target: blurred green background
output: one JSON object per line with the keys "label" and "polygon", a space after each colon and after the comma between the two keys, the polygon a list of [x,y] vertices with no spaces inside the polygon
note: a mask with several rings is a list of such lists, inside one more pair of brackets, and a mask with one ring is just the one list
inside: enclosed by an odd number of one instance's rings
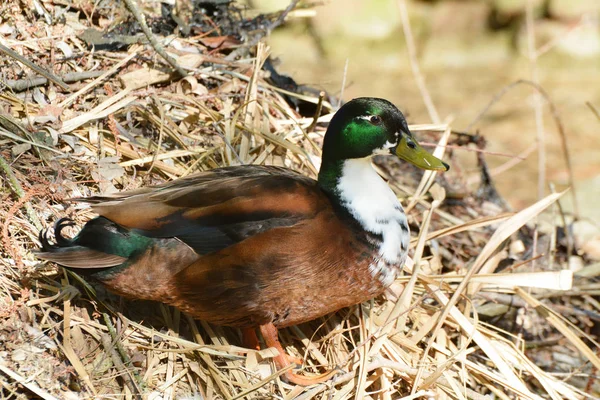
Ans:
{"label": "blurred green background", "polygon": [[[582,214],[600,220],[600,207],[596,206],[600,193],[600,120],[585,102],[600,110],[600,0],[530,0],[527,14],[528,0],[454,1],[450,0],[428,1],[409,0],[405,2],[416,49],[417,58],[428,89],[442,121],[452,118],[452,129],[464,130],[501,89],[519,79],[537,79],[557,107],[567,133]],[[325,89],[333,94],[340,94],[346,60],[348,63],[344,100],[359,96],[376,96],[390,99],[406,113],[410,123],[432,123],[411,69],[400,11],[401,0],[328,0],[309,10],[293,13],[284,27],[276,30],[269,39],[273,57],[279,60],[278,69],[302,83]],[[473,126],[472,132],[478,131],[488,139],[488,150],[516,155],[536,144],[535,90],[523,85],[512,89],[494,105],[480,122]],[[495,181],[502,195],[516,208],[521,208],[538,198],[538,151],[533,151],[526,159],[507,171],[495,175]],[[558,189],[566,187],[568,175],[556,126],[551,117],[548,106],[544,104],[543,115],[547,160],[547,181],[555,183]],[[458,150],[466,176],[474,180],[478,177],[474,153]],[[264,11],[283,9],[290,3],[286,0],[249,1],[252,7]],[[486,158],[493,170],[510,158],[490,155]],[[528,31],[527,16],[533,23]]]}

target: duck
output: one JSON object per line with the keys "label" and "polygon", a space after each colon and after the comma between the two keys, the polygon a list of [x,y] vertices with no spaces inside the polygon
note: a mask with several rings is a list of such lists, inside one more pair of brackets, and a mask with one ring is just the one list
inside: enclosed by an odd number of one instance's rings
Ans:
{"label": "duck", "polygon": [[[409,129],[404,115],[394,104],[382,98],[362,97],[347,102],[333,115],[323,139],[321,166],[316,180],[289,169],[276,166],[248,165],[229,166],[202,172],[156,186],[117,193],[72,199],[89,203],[99,217],[89,220],[72,239],[63,234],[64,228],[75,225],[72,220],[64,218],[57,221],[53,229],[54,240],[50,242],[47,229],[40,232],[41,249],[36,253],[39,259],[51,261],[101,283],[114,293],[128,298],[159,301],[176,307],[194,318],[218,325],[236,327],[242,329],[244,345],[258,347],[257,329],[267,346],[276,348],[279,355],[273,359],[278,369],[289,367],[294,360],[286,354],[278,338],[278,329],[306,322],[375,297],[385,291],[400,273],[407,256],[410,238],[409,225],[400,201],[383,178],[372,168],[373,155],[391,155],[426,170],[446,171],[450,166],[422,148]],[[289,383],[305,386],[330,380],[335,370],[311,376],[289,368],[283,376]]]}

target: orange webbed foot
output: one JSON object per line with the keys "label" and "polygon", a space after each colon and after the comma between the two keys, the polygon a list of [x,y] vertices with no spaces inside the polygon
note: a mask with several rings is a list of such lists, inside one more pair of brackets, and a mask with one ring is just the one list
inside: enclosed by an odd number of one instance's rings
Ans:
{"label": "orange webbed foot", "polygon": [[284,378],[288,383],[292,383],[301,386],[310,386],[312,385],[326,382],[332,379],[339,371],[335,370],[331,370],[325,373],[313,376],[309,376],[299,375],[291,371],[289,371],[284,374]]}
{"label": "orange webbed foot", "polygon": [[[275,365],[278,369],[282,369],[294,364],[300,366],[303,364],[303,360],[296,357],[287,356],[279,340],[277,328],[271,323],[267,324],[261,325],[260,330],[267,346],[276,348],[280,354],[274,358]],[[297,374],[291,370],[282,375],[287,382],[302,386],[308,386],[328,381],[336,375],[339,371],[335,370],[328,371],[322,374],[311,376],[305,376]]]}
{"label": "orange webbed foot", "polygon": [[288,361],[288,365],[290,364],[294,364],[298,366],[302,366],[304,362],[304,358],[294,356],[287,354],[286,355]]}

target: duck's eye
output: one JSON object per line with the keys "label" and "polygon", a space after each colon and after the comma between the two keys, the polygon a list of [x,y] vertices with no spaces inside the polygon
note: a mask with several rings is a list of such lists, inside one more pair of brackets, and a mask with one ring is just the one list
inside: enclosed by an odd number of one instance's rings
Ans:
{"label": "duck's eye", "polygon": [[369,119],[369,122],[374,125],[380,125],[382,122],[382,120],[380,116],[376,115],[371,115]]}

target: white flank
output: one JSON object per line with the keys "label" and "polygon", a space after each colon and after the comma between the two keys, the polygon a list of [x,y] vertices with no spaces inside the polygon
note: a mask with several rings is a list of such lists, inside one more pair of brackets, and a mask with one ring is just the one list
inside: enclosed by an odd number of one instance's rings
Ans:
{"label": "white flank", "polygon": [[383,239],[380,245],[379,256],[369,266],[371,273],[375,276],[386,286],[391,285],[396,277],[406,258],[409,241],[409,237],[407,220],[399,201],[386,182],[376,173],[371,164],[370,158],[345,160],[337,188],[344,204],[352,214],[361,224],[366,231],[376,234],[381,234]]}

